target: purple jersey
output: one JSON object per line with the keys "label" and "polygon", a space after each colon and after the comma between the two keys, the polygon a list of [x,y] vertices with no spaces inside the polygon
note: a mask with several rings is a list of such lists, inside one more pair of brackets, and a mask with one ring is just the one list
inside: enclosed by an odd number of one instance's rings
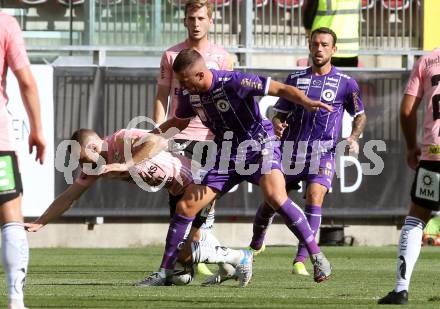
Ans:
{"label": "purple jersey", "polygon": [[184,119],[199,116],[205,126],[209,128],[216,136],[215,140],[218,144],[223,138],[226,131],[233,131],[233,145],[237,145],[244,140],[256,140],[260,142],[268,135],[262,123],[262,118],[258,103],[253,96],[263,96],[267,94],[270,78],[263,77],[235,71],[231,71],[211,70],[213,77],[211,88],[205,93],[191,94],[185,89],[179,97],[179,103],[176,112],[176,117]]}
{"label": "purple jersey", "polygon": [[333,112],[329,112],[321,108],[318,112],[309,112],[301,106],[280,98],[275,107],[276,111],[288,114],[286,120],[287,124],[289,125],[283,133],[282,141],[289,141],[293,142],[292,162],[296,162],[297,157],[303,157],[306,153],[306,162],[310,161],[312,154],[318,155],[319,154],[333,158],[337,140],[339,137],[343,115],[345,110],[352,116],[362,113],[364,110],[359,91],[359,87],[356,81],[350,77],[342,73],[333,66],[328,74],[322,75],[314,75],[311,68],[295,72],[289,75],[285,83],[296,87],[304,91],[307,96],[311,99],[320,101],[333,106]]}

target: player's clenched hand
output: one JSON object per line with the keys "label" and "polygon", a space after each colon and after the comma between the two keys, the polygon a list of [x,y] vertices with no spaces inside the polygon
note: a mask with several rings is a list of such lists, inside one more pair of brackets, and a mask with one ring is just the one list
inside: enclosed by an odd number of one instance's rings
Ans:
{"label": "player's clenched hand", "polygon": [[44,225],[43,224],[31,223],[24,223],[25,230],[29,232],[36,232],[40,230]]}
{"label": "player's clenched hand", "polygon": [[349,137],[345,140],[348,142],[348,150],[350,154],[359,154],[359,145],[356,139],[351,137]]}
{"label": "player's clenched hand", "polygon": [[282,138],[281,137],[283,133],[284,129],[288,127],[288,124],[284,122],[281,122],[277,124],[274,129],[275,129],[275,133],[278,138]]}
{"label": "player's clenched hand", "polygon": [[43,136],[42,132],[38,132],[34,131],[31,130],[28,140],[29,149],[29,153],[33,153],[33,147],[37,148],[36,149],[36,156],[35,161],[39,160],[40,164],[44,163],[45,156],[46,142]]}
{"label": "player's clenched hand", "polygon": [[418,147],[414,147],[416,148],[409,148],[408,147],[406,157],[407,155],[407,163],[411,169],[416,170],[417,166],[419,162],[419,158],[421,154],[421,149]]}
{"label": "player's clenched hand", "polygon": [[331,106],[321,102],[319,101],[311,100],[304,104],[304,107],[310,112],[314,112],[318,111],[321,108],[325,109],[330,112],[334,111],[333,110],[333,106],[332,108]]}

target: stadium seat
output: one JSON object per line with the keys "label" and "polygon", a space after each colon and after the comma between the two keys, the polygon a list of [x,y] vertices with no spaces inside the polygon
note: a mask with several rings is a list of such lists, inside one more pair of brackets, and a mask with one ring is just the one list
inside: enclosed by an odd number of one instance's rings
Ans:
{"label": "stadium seat", "polygon": [[42,4],[48,2],[48,0],[20,0],[20,2],[21,2],[28,5],[35,5]]}
{"label": "stadium seat", "polygon": [[277,4],[279,7],[288,8],[293,8],[302,7],[304,0],[274,0]]}
{"label": "stadium seat", "polygon": [[385,9],[390,10],[399,10],[406,9],[409,7],[410,1],[408,0],[382,0],[382,4]]}
{"label": "stadium seat", "polygon": [[84,3],[84,0],[57,0],[58,2],[59,3],[63,5],[68,7],[70,2],[71,2],[73,7],[74,6],[80,5]]}
{"label": "stadium seat", "polygon": [[258,7],[256,8],[264,6],[268,3],[268,0],[254,0],[254,3],[255,7]]}
{"label": "stadium seat", "polygon": [[365,10],[369,9],[373,7],[376,0],[362,0],[361,6],[363,10]]}

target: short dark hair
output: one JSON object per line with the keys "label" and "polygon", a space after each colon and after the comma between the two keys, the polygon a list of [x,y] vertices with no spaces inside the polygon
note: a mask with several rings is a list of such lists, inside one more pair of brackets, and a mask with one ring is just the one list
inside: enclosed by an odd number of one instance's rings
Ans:
{"label": "short dark hair", "polygon": [[[82,128],[83,129],[76,130],[72,135],[70,139],[79,143],[81,147],[85,146],[85,145],[90,137],[96,136],[100,137],[99,136],[95,131],[90,129],[86,129]],[[69,145],[67,149],[71,154],[72,151],[71,146]]]}
{"label": "short dark hair", "polygon": [[312,39],[315,34],[329,34],[332,36],[333,40],[333,46],[335,46],[337,41],[337,37],[335,32],[331,29],[327,27],[321,27],[312,31],[310,39]]}
{"label": "short dark hair", "polygon": [[179,52],[179,53],[175,59],[172,67],[174,72],[179,73],[183,71],[198,61],[203,60],[203,58],[200,54],[200,53],[193,49],[183,49],[183,50]]}

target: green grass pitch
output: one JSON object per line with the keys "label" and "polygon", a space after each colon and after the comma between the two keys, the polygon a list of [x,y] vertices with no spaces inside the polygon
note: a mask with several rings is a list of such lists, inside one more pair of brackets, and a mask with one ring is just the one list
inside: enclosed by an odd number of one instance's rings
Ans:
{"label": "green grass pitch", "polygon": [[[311,277],[303,277],[295,276],[290,273],[292,256],[295,248],[283,247],[268,247],[264,253],[256,257],[254,265],[254,277],[247,288],[239,289],[236,281],[225,282],[222,286],[208,287],[199,287],[203,277],[198,277],[189,286],[144,288],[135,287],[131,285],[158,268],[161,257],[162,246],[131,249],[31,249],[31,259],[26,290],[26,304],[31,308],[208,308],[338,308],[381,308],[385,307],[376,305],[377,299],[387,293],[394,287],[396,247],[323,247],[333,266],[333,275],[329,281],[319,284],[314,283]],[[410,305],[406,308],[440,308],[440,248],[422,248],[421,256],[413,274],[410,296]],[[6,308],[6,294],[3,275],[1,283],[2,296],[0,302],[0,308]],[[306,267],[311,271],[311,266],[309,262]]]}

